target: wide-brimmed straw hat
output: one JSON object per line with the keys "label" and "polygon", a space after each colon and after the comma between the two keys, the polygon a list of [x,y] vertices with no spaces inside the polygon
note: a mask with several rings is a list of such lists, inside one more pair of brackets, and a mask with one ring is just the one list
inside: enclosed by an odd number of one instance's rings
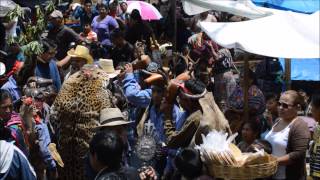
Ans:
{"label": "wide-brimmed straw hat", "polygon": [[100,117],[99,122],[100,124],[94,129],[99,129],[105,127],[110,127],[114,126],[125,125],[131,123],[130,121],[126,120],[125,119],[122,113],[119,108],[105,108],[100,111]]}
{"label": "wide-brimmed straw hat", "polygon": [[50,15],[50,17],[55,18],[63,18],[63,16],[62,12],[58,10],[54,10]]}
{"label": "wide-brimmed straw hat", "polygon": [[109,78],[113,78],[120,74],[120,70],[115,70],[113,63],[113,60],[111,59],[102,59],[100,58],[98,62],[98,65],[108,74]]}
{"label": "wide-brimmed straw hat", "polygon": [[93,63],[93,59],[88,48],[84,46],[80,45],[77,45],[75,49],[72,49],[67,52],[68,55],[72,57],[75,57],[82,58],[86,59],[87,63],[87,64],[91,64]]}

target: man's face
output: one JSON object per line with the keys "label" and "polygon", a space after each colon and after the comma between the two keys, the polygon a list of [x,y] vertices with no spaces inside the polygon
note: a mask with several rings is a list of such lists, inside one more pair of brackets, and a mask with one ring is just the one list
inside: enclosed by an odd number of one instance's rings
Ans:
{"label": "man's face", "polygon": [[71,63],[72,69],[70,70],[74,73],[80,70],[86,63],[86,59],[77,57],[72,57],[71,59]]}
{"label": "man's face", "polygon": [[125,3],[121,3],[120,7],[123,13],[125,13],[127,10],[127,4]]}
{"label": "man's face", "polygon": [[91,11],[92,4],[90,3],[86,3],[84,6],[84,10],[88,13],[92,12]]}
{"label": "man's face", "polygon": [[117,126],[113,126],[105,127],[102,129],[100,130],[103,131],[113,131],[118,135],[120,136],[122,141],[123,141],[124,144],[126,144],[128,140],[127,137],[127,126],[125,125],[119,125]]}
{"label": "man's face", "polygon": [[6,121],[10,120],[12,111],[13,111],[13,104],[11,99],[10,98],[6,98],[8,99],[5,99],[1,102],[0,107],[0,118]]}
{"label": "man's face", "polygon": [[51,49],[46,52],[40,55],[41,59],[42,59],[46,62],[48,62],[46,63],[50,62],[51,59],[55,57],[57,50],[55,49]]}

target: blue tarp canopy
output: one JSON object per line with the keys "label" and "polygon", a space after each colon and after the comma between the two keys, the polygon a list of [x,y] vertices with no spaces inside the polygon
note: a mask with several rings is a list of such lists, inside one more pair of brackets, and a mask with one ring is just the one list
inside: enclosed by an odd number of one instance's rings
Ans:
{"label": "blue tarp canopy", "polygon": [[[320,59],[291,59],[291,80],[296,80],[315,81],[320,81]],[[283,68],[284,70],[285,68],[285,63],[284,59],[279,59]]]}
{"label": "blue tarp canopy", "polygon": [[320,8],[320,4],[319,2],[320,0],[252,0],[253,3],[259,6],[260,6],[277,9],[294,11],[295,12],[305,13],[310,14],[315,12],[319,10]]}
{"label": "blue tarp canopy", "polygon": [[[320,3],[319,5],[320,0],[252,0],[256,5],[266,7],[277,9],[294,11],[295,12],[305,13],[310,14],[319,10],[320,8]],[[294,80],[319,81],[320,81],[320,59],[291,59],[291,79]],[[280,59],[281,65],[282,63],[283,68],[285,68],[285,63],[284,59]],[[320,54],[320,49],[319,52]]]}

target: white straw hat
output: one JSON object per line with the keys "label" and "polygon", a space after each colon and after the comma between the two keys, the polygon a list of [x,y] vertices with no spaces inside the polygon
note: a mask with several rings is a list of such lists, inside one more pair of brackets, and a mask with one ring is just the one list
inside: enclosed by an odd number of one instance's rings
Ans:
{"label": "white straw hat", "polygon": [[117,76],[118,74],[119,76],[120,70],[115,70],[113,63],[113,60],[111,59],[99,59],[98,64],[108,75],[111,78],[113,78]]}
{"label": "white straw hat", "polygon": [[125,125],[131,123],[130,121],[126,120],[125,119],[122,113],[119,108],[105,108],[100,111],[100,118],[99,120],[100,124],[94,129],[99,129],[103,127],[110,127],[114,126]]}

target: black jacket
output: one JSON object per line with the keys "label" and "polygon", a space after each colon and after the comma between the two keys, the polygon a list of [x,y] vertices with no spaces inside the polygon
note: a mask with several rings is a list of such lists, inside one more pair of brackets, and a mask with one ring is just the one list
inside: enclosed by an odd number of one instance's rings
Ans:
{"label": "black jacket", "polygon": [[105,169],[100,172],[96,177],[95,180],[137,180],[141,179],[139,177],[138,171],[136,169],[129,167],[122,167],[122,168],[116,171],[110,171],[109,169]]}

